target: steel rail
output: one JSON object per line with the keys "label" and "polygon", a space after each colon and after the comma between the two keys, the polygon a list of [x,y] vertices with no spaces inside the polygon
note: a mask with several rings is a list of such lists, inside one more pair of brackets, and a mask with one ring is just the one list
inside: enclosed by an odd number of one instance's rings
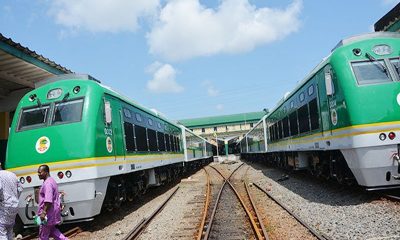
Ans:
{"label": "steel rail", "polygon": [[[224,180],[224,181],[221,187],[217,196],[216,202],[210,217],[209,224],[203,238],[205,240],[207,240],[209,237],[210,232],[212,227],[212,223],[213,223],[217,208],[218,208],[218,206],[222,192],[227,182],[225,177],[215,168],[212,166],[208,166],[210,167],[217,171],[217,173],[219,173]],[[243,165],[243,163],[237,167],[230,175],[229,177],[237,170]],[[208,209],[205,209],[205,215],[208,211]],[[200,229],[200,232],[203,232],[203,229]]]}
{"label": "steel rail", "polygon": [[179,186],[175,188],[175,189],[163,203],[148,217],[147,218],[143,218],[129,233],[122,239],[126,240],[130,240],[138,238],[143,231],[146,227],[154,218],[165,206],[175,194],[179,188]]}
{"label": "steel rail", "polygon": [[269,238],[267,232],[263,223],[262,222],[258,209],[257,209],[255,204],[253,200],[249,190],[246,182],[244,182],[244,185],[247,193],[250,200],[250,202],[255,212],[257,218],[260,224],[263,234],[265,238],[265,240],[269,240]]}
{"label": "steel rail", "polygon": [[202,221],[200,225],[199,231],[198,233],[197,240],[201,240],[201,238],[203,235],[205,223],[209,206],[210,202],[210,193],[211,189],[210,182],[210,178],[209,174],[205,168],[202,169],[205,171],[207,178],[207,182],[206,199],[203,214]]}
{"label": "steel rail", "polygon": [[[63,235],[69,238],[71,238],[75,236],[83,231],[80,227],[75,227],[63,233]],[[33,233],[22,237],[21,240],[29,240],[38,238],[38,232],[35,232]]]}
{"label": "steel rail", "polygon": [[[264,232],[262,233],[261,233],[253,216],[248,208],[240,195],[229,179],[230,179],[237,170],[242,166],[243,166],[243,162],[241,165],[232,172],[228,178],[227,178],[223,176],[221,172],[212,166],[210,166],[216,170],[216,171],[220,173],[220,174],[230,186],[231,188],[235,193],[238,199],[246,213],[251,223],[252,227],[256,234],[258,239],[262,240],[263,239],[268,239],[268,235],[264,235],[263,237]],[[263,225],[260,219],[260,218],[257,219],[260,221],[258,221],[260,225]]]}
{"label": "steel rail", "polygon": [[332,239],[328,237],[319,232],[306,223],[298,216],[284,205],[277,199],[270,194],[260,186],[258,184],[254,183],[253,183],[258,189],[264,193],[271,199],[281,207],[285,210],[300,223],[310,232],[317,238],[320,240],[330,240]]}

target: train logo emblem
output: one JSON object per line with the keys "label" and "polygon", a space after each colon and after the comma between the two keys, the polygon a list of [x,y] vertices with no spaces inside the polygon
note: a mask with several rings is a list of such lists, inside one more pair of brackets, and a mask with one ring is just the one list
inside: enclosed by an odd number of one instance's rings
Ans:
{"label": "train logo emblem", "polygon": [[111,153],[113,149],[112,141],[110,137],[107,137],[106,140],[106,147],[108,152]]}
{"label": "train logo emblem", "polygon": [[41,154],[45,153],[50,147],[50,141],[48,137],[43,136],[39,138],[36,143],[36,151]]}
{"label": "train logo emblem", "polygon": [[331,112],[331,118],[332,124],[336,126],[337,122],[338,118],[337,120],[337,113],[335,109],[332,109]]}

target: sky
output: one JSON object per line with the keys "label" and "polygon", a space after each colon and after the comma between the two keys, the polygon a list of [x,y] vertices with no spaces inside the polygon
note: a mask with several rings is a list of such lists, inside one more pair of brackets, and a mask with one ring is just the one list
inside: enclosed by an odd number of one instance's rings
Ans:
{"label": "sky", "polygon": [[399,2],[391,0],[205,0],[0,0],[0,33],[45,57],[77,73],[87,73],[100,80],[104,84],[144,106],[158,111],[170,119],[175,120],[259,111],[274,108],[278,101],[309,73],[330,51],[341,39],[373,31],[373,25]]}

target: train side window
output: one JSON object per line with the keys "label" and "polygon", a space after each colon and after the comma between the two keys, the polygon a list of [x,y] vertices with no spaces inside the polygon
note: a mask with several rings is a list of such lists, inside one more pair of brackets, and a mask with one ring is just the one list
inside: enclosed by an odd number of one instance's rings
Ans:
{"label": "train side window", "polygon": [[149,146],[149,150],[155,152],[153,151],[158,151],[157,140],[157,138],[156,131],[148,128],[147,131]]}
{"label": "train side window", "polygon": [[308,105],[306,104],[304,105],[298,109],[299,128],[300,133],[304,133],[310,131],[309,114]]}
{"label": "train side window", "polygon": [[298,128],[297,115],[297,111],[292,112],[289,116],[290,130],[290,135],[293,136],[297,135],[298,133]]}
{"label": "train side window", "polygon": [[176,138],[177,142],[177,151],[180,152],[181,151],[180,146],[180,138],[178,137]]}
{"label": "train side window", "polygon": [[382,60],[378,60],[371,62],[372,61],[364,62],[353,62],[351,65],[358,83],[360,85],[381,83],[392,82],[392,80],[387,69],[387,67],[384,61]]}
{"label": "train side window", "polygon": [[148,118],[148,124],[151,126],[153,126],[153,120],[150,118]]}
{"label": "train side window", "polygon": [[299,96],[300,103],[301,102],[303,102],[305,98],[305,96],[304,92],[301,92]]}
{"label": "train side window", "polygon": [[128,122],[124,122],[125,141],[126,145],[126,151],[128,152],[132,152],[136,150],[136,146],[134,136],[134,128],[132,124]]}
{"label": "train side window", "polygon": [[313,95],[314,91],[314,85],[310,85],[308,88],[308,94],[309,96]]}
{"label": "train side window", "polygon": [[139,113],[135,113],[135,117],[138,122],[141,122],[142,120],[142,118],[140,114]]}
{"label": "train side window", "polygon": [[171,147],[170,142],[169,134],[165,134],[165,139],[166,147],[166,151],[169,151],[167,152],[171,151]]}
{"label": "train side window", "polygon": [[164,133],[160,132],[157,132],[157,137],[158,141],[159,151],[163,151],[167,150],[165,148],[165,138]]}
{"label": "train side window", "polygon": [[173,135],[170,135],[170,139],[171,151],[174,152],[176,151],[175,145],[173,137]]}
{"label": "train side window", "polygon": [[314,130],[319,128],[319,114],[317,100],[315,97],[313,100],[309,102],[310,118],[311,126],[311,130]]}
{"label": "train side window", "polygon": [[289,136],[289,119],[287,116],[282,120],[283,124],[283,137],[285,138]]}
{"label": "train side window", "polygon": [[136,137],[137,151],[148,151],[147,136],[146,132],[146,128],[145,128],[141,126],[136,125],[134,126]]}
{"label": "train side window", "polygon": [[123,109],[124,115],[126,118],[131,118],[131,114],[130,110],[129,110],[125,108]]}
{"label": "train side window", "polygon": [[279,139],[278,130],[278,123],[277,122],[273,125],[274,127],[274,132],[275,140],[278,140]]}

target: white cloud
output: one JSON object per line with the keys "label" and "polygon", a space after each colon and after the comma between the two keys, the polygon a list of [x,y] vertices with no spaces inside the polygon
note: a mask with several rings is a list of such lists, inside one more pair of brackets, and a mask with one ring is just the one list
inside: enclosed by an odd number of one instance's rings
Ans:
{"label": "white cloud", "polygon": [[205,7],[197,0],[170,0],[161,11],[159,18],[156,22],[152,30],[147,34],[147,38],[151,53],[161,56],[169,60],[180,60],[187,59],[198,56],[206,56],[221,53],[237,53],[249,51],[260,45],[266,44],[283,38],[299,29],[300,25],[299,15],[302,8],[302,0],[296,0],[285,9],[259,8],[249,3],[248,0],[221,0],[221,4],[215,9]]}
{"label": "white cloud", "polygon": [[217,104],[216,107],[217,110],[222,111],[224,109],[224,105],[222,104]]}
{"label": "white cloud", "polygon": [[207,81],[203,81],[202,85],[206,87],[207,91],[207,94],[212,97],[218,96],[219,94],[219,90],[216,89],[210,81],[206,80]]}
{"label": "white cloud", "polygon": [[163,64],[159,62],[155,62],[147,68],[147,72],[153,74],[153,79],[148,82],[147,85],[147,89],[155,93],[177,93],[181,92],[185,89],[184,88],[176,82],[176,70],[169,64]]}
{"label": "white cloud", "polygon": [[57,23],[74,30],[87,30],[93,32],[109,32],[132,31],[137,30],[139,18],[154,15],[159,7],[159,0],[86,0],[55,0],[51,2],[50,15],[54,16]]}

